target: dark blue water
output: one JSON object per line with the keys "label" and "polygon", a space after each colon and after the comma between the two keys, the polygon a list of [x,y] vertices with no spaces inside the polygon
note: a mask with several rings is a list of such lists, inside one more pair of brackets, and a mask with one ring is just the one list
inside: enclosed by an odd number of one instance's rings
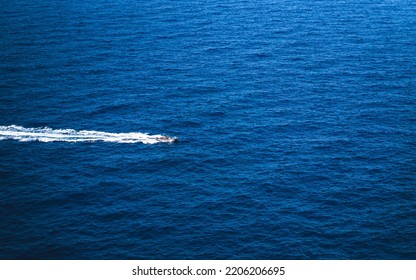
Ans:
{"label": "dark blue water", "polygon": [[184,1],[153,0],[43,1],[15,0],[0,2],[0,126],[44,127],[117,133],[138,132],[176,136],[181,140],[174,144],[161,143],[53,142],[0,140],[0,259],[416,259],[416,2],[409,0],[290,1],[286,0]]}

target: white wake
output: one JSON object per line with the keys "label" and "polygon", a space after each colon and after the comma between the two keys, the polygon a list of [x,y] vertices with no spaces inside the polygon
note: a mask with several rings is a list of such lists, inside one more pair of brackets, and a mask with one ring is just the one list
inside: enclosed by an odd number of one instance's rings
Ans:
{"label": "white wake", "polygon": [[0,140],[15,140],[25,142],[29,141],[50,142],[95,142],[97,141],[119,143],[136,143],[153,144],[163,142],[173,142],[178,139],[160,135],[150,135],[146,133],[133,132],[125,133],[113,133],[97,131],[81,130],[79,131],[71,129],[53,129],[48,127],[38,128],[27,128],[20,126],[13,125],[9,126],[0,126]]}

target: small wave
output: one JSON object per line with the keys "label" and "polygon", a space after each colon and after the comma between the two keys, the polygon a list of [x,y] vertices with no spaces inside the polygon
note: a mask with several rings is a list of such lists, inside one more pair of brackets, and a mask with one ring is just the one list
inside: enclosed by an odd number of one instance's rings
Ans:
{"label": "small wave", "polygon": [[13,125],[9,126],[0,126],[0,140],[15,140],[23,142],[33,141],[46,142],[95,142],[99,141],[117,143],[135,143],[154,144],[162,142],[173,142],[177,140],[177,138],[173,138],[161,135],[150,135],[146,133],[135,132],[123,133],[113,133],[97,131],[81,130],[79,131],[71,129],[53,129],[48,127],[38,128],[27,128],[20,126]]}

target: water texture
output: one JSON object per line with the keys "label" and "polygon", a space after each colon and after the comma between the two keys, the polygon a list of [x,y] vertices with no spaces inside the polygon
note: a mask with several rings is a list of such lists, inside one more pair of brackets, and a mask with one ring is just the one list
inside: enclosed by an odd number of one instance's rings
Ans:
{"label": "water texture", "polygon": [[[332,0],[185,1],[153,0],[42,1],[17,0],[0,2],[0,259],[416,259],[416,2],[408,0]],[[159,143],[156,138],[164,135],[178,136],[178,143]]]}

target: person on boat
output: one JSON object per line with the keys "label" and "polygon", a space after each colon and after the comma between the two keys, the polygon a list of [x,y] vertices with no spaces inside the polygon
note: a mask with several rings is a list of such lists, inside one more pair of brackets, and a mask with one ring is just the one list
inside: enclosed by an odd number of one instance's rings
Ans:
{"label": "person on boat", "polygon": [[173,142],[177,141],[177,138],[175,137],[163,136],[159,136],[161,137],[157,137],[156,139],[163,142]]}
{"label": "person on boat", "polygon": [[169,141],[172,139],[168,136],[161,136],[156,138],[158,139],[156,140]]}

